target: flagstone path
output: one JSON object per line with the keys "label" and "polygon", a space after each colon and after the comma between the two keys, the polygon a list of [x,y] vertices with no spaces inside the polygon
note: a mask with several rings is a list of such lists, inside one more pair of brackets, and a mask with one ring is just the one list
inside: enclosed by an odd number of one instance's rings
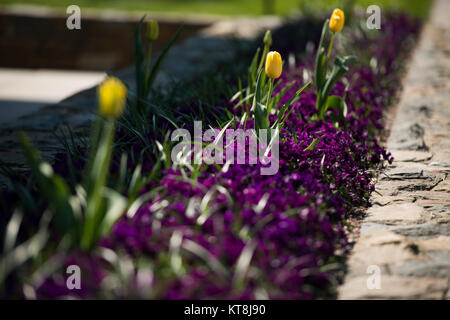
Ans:
{"label": "flagstone path", "polygon": [[396,159],[379,178],[376,184],[376,193],[371,200],[372,206],[362,224],[359,238],[348,261],[348,273],[343,285],[339,289],[339,299],[450,299],[449,285],[450,281],[450,21],[447,16],[450,11],[450,0],[436,0],[431,15],[430,20],[424,28],[420,41],[412,59],[408,73],[404,81],[404,89],[386,147]]}

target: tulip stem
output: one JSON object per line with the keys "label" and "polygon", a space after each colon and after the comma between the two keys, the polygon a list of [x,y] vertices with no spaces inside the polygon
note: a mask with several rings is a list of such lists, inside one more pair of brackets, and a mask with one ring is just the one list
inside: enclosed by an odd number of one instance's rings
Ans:
{"label": "tulip stem", "polygon": [[272,107],[270,105],[270,100],[272,97],[273,88],[273,84],[275,80],[276,79],[270,79],[269,82],[269,95],[267,97],[267,106],[266,104],[267,110],[267,116],[271,115],[270,114],[270,109],[272,109]]}
{"label": "tulip stem", "polygon": [[99,237],[98,228],[102,218],[103,192],[107,182],[108,171],[110,166],[115,130],[115,119],[109,116],[105,121],[97,149],[94,156],[92,166],[87,173],[87,179],[86,192],[88,196],[85,218],[81,240],[81,247],[85,250],[90,250],[94,242]]}
{"label": "tulip stem", "polygon": [[273,87],[274,79],[271,78],[269,81],[269,88],[267,100],[266,106],[267,112],[267,116],[271,115],[270,114],[271,108],[270,103],[271,95],[272,97]]}
{"label": "tulip stem", "polygon": [[101,131],[103,126],[103,119],[98,114],[97,118],[94,123],[92,131],[93,132],[91,137],[90,142],[88,157],[86,168],[86,170],[85,181],[87,185],[88,179],[87,181],[88,174],[92,168],[95,155],[95,150],[97,150],[99,143],[101,135]]}

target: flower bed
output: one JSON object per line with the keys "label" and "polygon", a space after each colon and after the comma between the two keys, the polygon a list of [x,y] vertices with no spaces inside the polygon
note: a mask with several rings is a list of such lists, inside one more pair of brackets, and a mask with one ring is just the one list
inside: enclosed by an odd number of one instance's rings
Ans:
{"label": "flower bed", "polygon": [[[355,206],[367,206],[369,197],[374,188],[371,180],[374,176],[374,170],[392,159],[376,139],[383,127],[383,109],[391,104],[398,90],[403,64],[420,29],[420,22],[403,15],[390,15],[385,18],[382,31],[366,32],[356,28],[349,31],[341,45],[358,56],[358,62],[352,64],[351,71],[334,88],[331,94],[345,98],[347,109],[345,120],[329,121],[339,110],[328,110],[326,119],[316,119],[316,94],[310,87],[292,105],[292,111],[280,132],[279,149],[279,170],[275,175],[265,176],[260,174],[261,165],[242,165],[232,164],[226,168],[205,165],[198,169],[194,178],[179,169],[165,168],[161,179],[148,182],[139,193],[149,195],[143,204],[128,212],[112,227],[112,232],[101,240],[100,247],[90,255],[76,251],[63,259],[63,265],[79,264],[90,279],[83,280],[86,285],[76,295],[83,297],[136,297],[174,299],[260,299],[308,299],[333,297],[336,283],[336,271],[342,270],[341,260],[349,250],[346,229],[346,221]],[[307,56],[303,61],[287,68],[282,75],[273,93],[283,92],[279,106],[287,102],[310,76],[313,63]],[[48,276],[37,292],[38,297],[54,298],[75,293],[67,289],[64,279]],[[236,101],[228,104],[230,113],[240,115],[250,107],[244,104],[235,109]],[[151,171],[155,166],[143,163],[144,171]],[[255,122],[251,118],[246,122],[247,128],[253,128]],[[275,122],[276,116],[270,115],[270,123]]]}
{"label": "flower bed", "polygon": [[[155,277],[155,286],[164,285],[166,289],[156,297],[173,299],[188,298],[240,298],[253,299],[259,297],[301,299],[327,296],[332,281],[325,267],[333,262],[337,251],[343,252],[349,248],[344,230],[346,214],[352,206],[366,205],[370,194],[374,189],[369,170],[382,164],[383,160],[393,160],[379,144],[371,129],[382,129],[382,110],[391,103],[399,84],[399,63],[405,56],[405,39],[418,32],[417,22],[401,16],[391,16],[387,21],[384,31],[373,39],[365,41],[354,34],[352,39],[365,54],[374,57],[386,70],[375,75],[368,64],[361,63],[347,78],[352,84],[346,101],[348,108],[347,121],[348,131],[338,130],[328,121],[307,122],[316,111],[314,93],[309,92],[301,97],[299,102],[293,104],[294,110],[288,120],[280,142],[280,171],[274,176],[260,176],[258,166],[231,165],[227,172],[204,172],[194,189],[189,182],[181,181],[179,172],[167,172],[160,184],[164,192],[139,210],[133,218],[124,218],[115,227],[111,238],[105,242],[113,248],[124,247],[134,255],[145,254],[164,264],[164,256],[175,250],[170,244],[175,235],[201,246],[215,262],[202,261],[200,251],[183,255],[181,276],[164,278]],[[222,186],[227,191],[218,189],[211,198],[211,207],[205,222],[199,227],[194,202],[200,203],[215,186]],[[297,78],[307,66],[301,65],[284,73],[280,89]],[[303,151],[318,136],[324,136],[313,151]],[[334,90],[336,95],[343,96],[344,87],[342,83]],[[294,88],[285,93],[286,100],[296,92]],[[251,260],[240,269],[238,264],[247,258]],[[161,222],[155,227],[155,221]]]}

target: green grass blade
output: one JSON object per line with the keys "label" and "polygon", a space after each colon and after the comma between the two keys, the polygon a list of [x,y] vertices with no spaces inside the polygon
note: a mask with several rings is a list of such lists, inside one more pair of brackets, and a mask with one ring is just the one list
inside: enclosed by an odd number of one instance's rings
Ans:
{"label": "green grass blade", "polygon": [[184,27],[184,25],[183,25],[178,28],[178,29],[174,36],[158,58],[156,62],[151,71],[148,81],[148,87],[151,88],[160,69],[162,64],[166,57],[169,51],[173,45],[178,39]]}

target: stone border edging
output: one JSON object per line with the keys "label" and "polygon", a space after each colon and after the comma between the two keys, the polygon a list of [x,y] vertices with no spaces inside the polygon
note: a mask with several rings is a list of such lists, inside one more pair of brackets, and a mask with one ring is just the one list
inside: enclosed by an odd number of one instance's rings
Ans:
{"label": "stone border edging", "polygon": [[450,93],[449,81],[450,75],[450,24],[445,13],[450,11],[450,3],[444,0],[437,0],[434,5],[431,19],[424,29],[405,80],[402,95],[387,145],[395,160],[379,178],[375,188],[379,194],[374,194],[371,199],[372,206],[362,224],[359,238],[348,261],[349,272],[344,283],[339,289],[339,299],[450,299],[449,286],[450,280]]}

